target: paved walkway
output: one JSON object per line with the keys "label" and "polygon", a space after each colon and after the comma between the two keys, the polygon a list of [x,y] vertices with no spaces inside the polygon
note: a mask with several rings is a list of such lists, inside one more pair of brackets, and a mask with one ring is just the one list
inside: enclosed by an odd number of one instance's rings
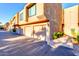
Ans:
{"label": "paved walkway", "polygon": [[24,37],[26,36],[14,35],[8,32],[4,31],[0,31],[0,55],[3,56],[74,56],[74,53],[72,52],[73,50],[69,48],[63,46],[59,46],[59,47],[55,49],[51,47],[48,45],[47,44],[45,41],[38,41],[37,39],[29,38]]}

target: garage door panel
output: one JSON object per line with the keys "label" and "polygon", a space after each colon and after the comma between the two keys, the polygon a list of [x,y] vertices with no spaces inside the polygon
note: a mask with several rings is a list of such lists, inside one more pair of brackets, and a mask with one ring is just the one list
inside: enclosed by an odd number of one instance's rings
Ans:
{"label": "garage door panel", "polygon": [[46,34],[46,30],[45,26],[36,26],[35,28],[34,26],[35,34],[34,32],[34,37],[40,39],[41,40],[45,40]]}
{"label": "garage door panel", "polygon": [[31,37],[32,36],[33,28],[32,26],[26,26],[25,33],[25,35]]}

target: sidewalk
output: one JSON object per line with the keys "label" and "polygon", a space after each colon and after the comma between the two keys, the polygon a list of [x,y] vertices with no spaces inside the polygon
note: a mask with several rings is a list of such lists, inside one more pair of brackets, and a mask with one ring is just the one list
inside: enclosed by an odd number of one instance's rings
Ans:
{"label": "sidewalk", "polygon": [[69,48],[73,48],[73,44],[71,39],[67,36],[66,36],[53,40],[50,41],[50,45],[54,48],[56,48],[60,46],[64,46]]}

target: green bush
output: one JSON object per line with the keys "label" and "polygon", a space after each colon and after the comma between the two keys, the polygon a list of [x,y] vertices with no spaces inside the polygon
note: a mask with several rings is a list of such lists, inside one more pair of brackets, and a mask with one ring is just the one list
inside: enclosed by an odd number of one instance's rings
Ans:
{"label": "green bush", "polygon": [[13,29],[13,32],[16,32],[16,29]]}
{"label": "green bush", "polygon": [[3,28],[4,30],[3,26],[0,26],[1,31]]}
{"label": "green bush", "polygon": [[52,38],[55,39],[62,37],[64,34],[63,32],[54,32]]}
{"label": "green bush", "polygon": [[79,36],[78,34],[76,39],[79,43]]}
{"label": "green bush", "polygon": [[79,33],[78,31],[77,36],[75,40],[79,42]]}
{"label": "green bush", "polygon": [[54,32],[53,35],[53,39],[57,39],[57,32]]}
{"label": "green bush", "polygon": [[74,32],[75,34],[75,29],[73,27],[71,30],[72,35]]}
{"label": "green bush", "polygon": [[76,33],[74,28],[72,28],[71,31],[72,36],[75,37],[76,37]]}

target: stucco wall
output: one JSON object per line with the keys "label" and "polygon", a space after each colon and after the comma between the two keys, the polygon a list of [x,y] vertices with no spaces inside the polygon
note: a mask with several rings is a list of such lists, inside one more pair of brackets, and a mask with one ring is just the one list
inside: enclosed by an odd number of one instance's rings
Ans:
{"label": "stucco wall", "polygon": [[[50,21],[47,23],[46,24],[46,30],[47,28],[46,36],[47,34],[46,38],[50,39],[49,36],[52,37],[53,32],[60,31],[61,31],[62,17],[62,8],[61,4],[56,3],[58,4],[54,3],[36,3],[36,15],[34,16],[28,17],[28,22],[33,22],[42,20],[47,19]],[[32,36],[31,35],[33,31],[33,26],[34,24],[26,26],[23,28],[25,32],[26,37],[28,34],[28,36]],[[39,29],[35,29],[38,28],[39,28],[39,26],[34,29],[38,30],[36,31],[41,31]],[[25,23],[25,21],[21,21],[23,22],[19,21],[22,22],[19,24],[24,23]],[[41,24],[43,24],[42,22]],[[38,25],[40,25],[39,23]],[[24,17],[25,17],[25,16],[24,15]]]}
{"label": "stucco wall", "polygon": [[28,18],[28,22],[40,21],[41,20],[46,19],[44,15],[44,4],[42,3],[36,3],[36,15],[32,16]]}
{"label": "stucco wall", "polygon": [[74,28],[77,33],[78,29],[78,6],[75,6],[68,8],[64,10],[64,33],[71,36],[71,29]]}
{"label": "stucco wall", "polygon": [[50,39],[52,39],[52,35],[53,33],[58,31],[62,31],[62,5],[59,3],[45,3],[44,6],[44,14],[49,21],[50,34]]}
{"label": "stucco wall", "polygon": [[[26,22],[26,8],[25,8],[19,12],[19,24],[25,24]],[[23,18],[24,19],[20,20],[20,14],[23,13]]]}

